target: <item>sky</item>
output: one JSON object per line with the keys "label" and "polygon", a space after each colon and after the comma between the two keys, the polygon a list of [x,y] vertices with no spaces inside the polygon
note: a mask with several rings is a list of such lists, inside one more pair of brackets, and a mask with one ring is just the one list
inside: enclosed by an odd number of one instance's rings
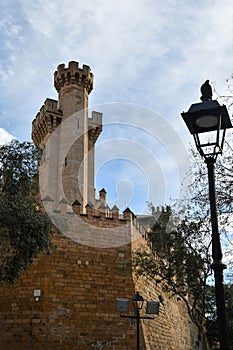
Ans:
{"label": "sky", "polygon": [[12,137],[22,141],[31,139],[31,123],[47,97],[57,99],[57,94],[53,84],[53,74],[59,64],[74,61],[89,65],[95,77],[94,87],[89,100],[89,108],[103,113],[103,131],[96,146],[96,185],[97,191],[104,187],[107,192],[110,206],[116,204],[122,212],[128,205],[135,213],[148,213],[147,201],[157,205],[164,205],[177,198],[182,196],[184,192],[183,179],[188,167],[188,148],[194,143],[180,115],[181,111],[187,111],[191,104],[200,102],[200,86],[208,78],[212,85],[220,94],[225,93],[225,81],[233,72],[233,4],[231,0],[199,0],[195,1],[187,0],[111,0],[49,0],[9,0],[0,2],[0,39],[1,43],[0,66],[0,143],[8,142]]}

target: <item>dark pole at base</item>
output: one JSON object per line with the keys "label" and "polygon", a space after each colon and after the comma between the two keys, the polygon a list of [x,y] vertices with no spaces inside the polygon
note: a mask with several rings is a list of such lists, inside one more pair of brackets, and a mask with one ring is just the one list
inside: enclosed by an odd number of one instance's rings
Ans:
{"label": "dark pole at base", "polygon": [[137,330],[136,328],[137,334],[137,348],[135,349],[140,350],[140,319],[145,319],[149,320],[148,319],[152,320],[155,318],[146,316],[140,316],[140,312],[138,308],[134,316],[120,315],[120,317],[131,319],[131,320],[136,319],[137,321]]}
{"label": "dark pole at base", "polygon": [[140,350],[140,314],[138,309],[136,310],[137,326],[137,350]]}
{"label": "dark pole at base", "polygon": [[213,262],[210,267],[214,270],[215,284],[216,305],[217,311],[217,319],[219,332],[220,346],[220,350],[228,350],[229,348],[227,330],[226,312],[225,303],[225,298],[223,276],[223,271],[227,266],[222,263],[222,254],[221,245],[218,227],[218,223],[216,203],[215,185],[214,170],[215,159],[212,157],[207,157],[205,160],[208,170],[209,194],[211,215],[212,233],[212,254]]}

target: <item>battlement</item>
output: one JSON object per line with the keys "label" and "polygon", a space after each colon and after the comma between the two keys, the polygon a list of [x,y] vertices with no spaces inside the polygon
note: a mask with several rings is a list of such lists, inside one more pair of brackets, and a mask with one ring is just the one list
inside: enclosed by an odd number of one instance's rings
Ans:
{"label": "battlement", "polygon": [[35,128],[40,122],[40,121],[44,119],[47,113],[48,112],[57,114],[61,115],[61,113],[62,112],[58,111],[57,106],[58,103],[57,100],[55,100],[47,98],[34,119],[32,123],[32,128]]}
{"label": "battlement", "polygon": [[60,64],[54,74],[54,85],[56,89],[59,93],[62,88],[69,85],[75,84],[79,86],[82,86],[87,90],[88,94],[92,91],[93,87],[93,83],[94,77],[89,66],[85,65],[82,66],[82,68],[79,68],[79,63],[74,61],[69,62],[67,69],[64,64]]}
{"label": "battlement", "polygon": [[126,208],[123,213],[119,213],[119,208],[115,205],[110,209],[108,205],[98,202],[95,206],[91,203],[87,204],[84,209],[82,204],[76,199],[70,206],[64,197],[57,204],[50,196],[46,196],[43,200],[44,207],[51,217],[54,217],[56,222],[60,222],[62,227],[58,226],[59,230],[62,230],[65,226],[66,235],[74,240],[77,240],[77,225],[79,228],[79,239],[85,242],[91,245],[96,242],[96,239],[101,238],[101,242],[97,243],[104,247],[108,247],[116,245],[123,245],[136,240],[141,239],[145,240],[147,245],[151,245],[148,236],[148,229],[143,225],[129,208]]}
{"label": "battlement", "polygon": [[122,225],[126,224],[127,221],[132,221],[134,216],[134,214],[130,211],[131,215],[128,214],[128,211],[124,211],[123,214],[119,213],[119,209],[114,207],[111,209],[106,205],[101,204],[98,208],[97,208],[90,204],[87,204],[85,208],[86,209],[85,213],[81,212],[81,204],[76,201],[72,204],[72,209],[75,214],[79,216],[85,221],[92,225],[97,226],[113,227],[117,225]]}
{"label": "battlement", "polygon": [[44,139],[45,141],[46,136],[51,134],[57,126],[61,123],[62,117],[62,112],[58,110],[58,102],[55,100],[47,98],[34,119],[32,123],[32,139],[38,146]]}
{"label": "battlement", "polygon": [[88,122],[89,138],[91,140],[95,143],[99,136],[102,130],[102,113],[94,111],[92,111],[92,116],[88,118]]}
{"label": "battlement", "polygon": [[107,205],[97,203],[94,207],[92,203],[89,203],[85,206],[76,199],[71,206],[64,197],[58,202],[49,196],[42,199],[45,210],[56,224],[58,230],[74,241],[85,245],[103,248],[110,248],[119,246],[123,246],[143,236],[135,229],[135,225],[133,223],[135,216],[128,207],[122,214],[119,213],[119,209],[114,206],[111,210]]}
{"label": "battlement", "polygon": [[92,116],[88,118],[88,124],[91,125],[102,125],[102,115],[104,114],[96,111],[92,111]]}
{"label": "battlement", "polygon": [[44,205],[49,212],[61,213],[65,214],[67,213],[70,215],[75,214],[83,218],[85,222],[87,218],[89,222],[93,220],[93,224],[101,222],[101,226],[103,226],[103,221],[107,220],[109,228],[112,226],[111,222],[118,221],[121,225],[128,221],[132,221],[137,218],[132,211],[128,208],[125,209],[123,213],[119,213],[119,208],[117,208],[115,204],[111,210],[108,205],[104,205],[103,203],[98,203],[96,207],[92,203],[88,203],[85,207],[85,212],[82,210],[83,206],[78,200],[75,200],[71,206],[68,203],[64,197],[56,204],[54,200],[50,196],[46,196],[46,197],[42,199]]}

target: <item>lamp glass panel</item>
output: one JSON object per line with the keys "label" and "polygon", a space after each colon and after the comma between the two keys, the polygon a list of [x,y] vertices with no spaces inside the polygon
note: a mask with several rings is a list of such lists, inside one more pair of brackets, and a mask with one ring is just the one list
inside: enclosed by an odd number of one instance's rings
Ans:
{"label": "lamp glass panel", "polygon": [[146,313],[149,314],[157,314],[158,316],[159,312],[159,302],[149,301],[147,301]]}
{"label": "lamp glass panel", "polygon": [[202,116],[196,119],[196,125],[202,128],[211,128],[215,126],[217,126],[218,122],[218,117],[211,115],[205,115],[203,116]]}
{"label": "lamp glass panel", "polygon": [[125,298],[117,298],[116,301],[115,308],[116,306],[116,311],[119,312],[128,312],[128,307],[129,299]]}

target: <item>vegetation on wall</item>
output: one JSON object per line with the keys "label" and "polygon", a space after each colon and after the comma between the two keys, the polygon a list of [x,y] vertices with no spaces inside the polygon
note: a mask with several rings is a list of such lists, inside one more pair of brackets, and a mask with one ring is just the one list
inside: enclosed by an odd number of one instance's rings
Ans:
{"label": "vegetation on wall", "polygon": [[[184,221],[173,230],[168,229],[166,221],[162,220],[163,214],[156,223],[151,229],[149,233],[149,239],[153,245],[151,250],[141,248],[134,251],[132,262],[133,268],[136,274],[140,276],[148,276],[153,279],[161,281],[165,291],[171,295],[175,295],[183,300],[187,308],[188,313],[191,319],[198,327],[202,333],[205,310],[205,295],[206,281],[210,273],[210,261],[209,246],[203,246],[201,240],[205,233],[202,227],[202,236],[200,233],[202,222]],[[173,212],[170,212],[170,221]]]}
{"label": "vegetation on wall", "polygon": [[[210,273],[210,265],[212,261],[211,252],[212,247],[207,167],[197,151],[191,150],[191,169],[188,174],[189,182],[189,188],[184,197],[170,212],[170,223],[159,221],[152,227],[149,237],[152,244],[152,250],[135,250],[133,260],[133,266],[136,274],[149,276],[154,279],[161,278],[167,291],[178,296],[184,301],[191,319],[201,330],[206,327],[210,344],[214,350],[218,343],[216,320],[215,291],[213,287],[208,285]],[[229,132],[225,142],[223,155],[218,157],[215,167],[215,182],[220,236],[224,255],[224,260],[227,264],[229,269],[233,268],[232,258],[233,236],[233,163],[232,157],[233,151],[233,144],[232,133]],[[232,319],[232,288],[226,286],[226,303],[230,341],[233,342]],[[226,103],[228,108],[232,109],[233,76],[227,80],[228,92],[225,96],[221,96],[221,103]],[[150,204],[152,215],[155,208]],[[172,229],[171,222],[175,225]]]}

